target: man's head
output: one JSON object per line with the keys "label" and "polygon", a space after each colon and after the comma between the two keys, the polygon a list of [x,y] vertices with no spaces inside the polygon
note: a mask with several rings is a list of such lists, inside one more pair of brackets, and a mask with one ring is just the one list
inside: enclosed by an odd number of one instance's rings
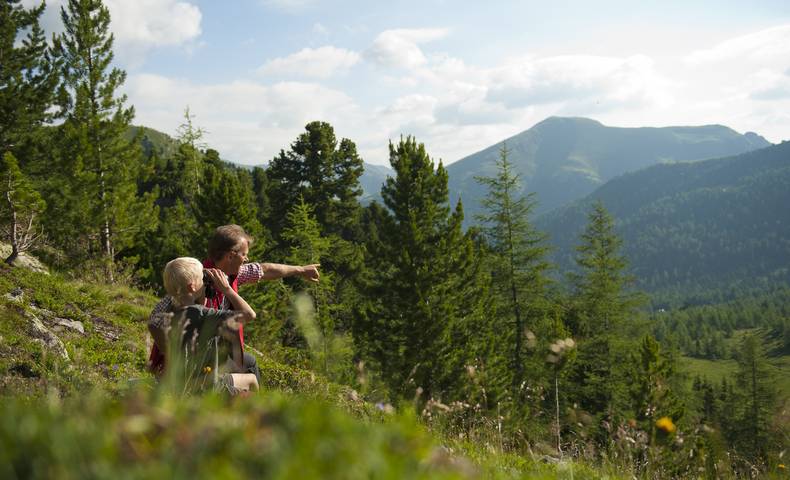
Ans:
{"label": "man's head", "polygon": [[208,243],[208,255],[217,267],[229,275],[234,275],[238,274],[240,267],[247,258],[252,241],[252,239],[240,225],[231,224],[218,227],[214,232]]}
{"label": "man's head", "polygon": [[192,296],[194,300],[198,300],[202,295],[204,285],[203,278],[203,267],[200,261],[194,258],[188,257],[179,257],[167,263],[163,273],[163,279],[166,292],[172,297],[176,299],[182,299],[188,296]]}

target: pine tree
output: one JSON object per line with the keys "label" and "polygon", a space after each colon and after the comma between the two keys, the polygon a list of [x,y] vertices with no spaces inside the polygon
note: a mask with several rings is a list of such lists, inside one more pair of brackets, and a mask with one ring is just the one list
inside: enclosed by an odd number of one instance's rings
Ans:
{"label": "pine tree", "polygon": [[452,213],[448,204],[447,173],[441,163],[436,168],[421,144],[409,137],[395,145],[390,144],[390,162],[397,176],[388,179],[382,189],[382,196],[389,211],[376,207],[371,210],[373,227],[368,244],[371,261],[369,267],[372,277],[366,288],[367,297],[374,300],[355,322],[354,335],[360,351],[377,365],[394,398],[410,398],[418,387],[427,396],[450,392],[461,375],[465,361],[463,357],[470,331],[462,325],[473,318],[480,303],[480,290],[476,279],[477,265],[473,241],[460,230],[464,212],[460,203]]}
{"label": "pine tree", "polygon": [[64,242],[68,238],[84,238],[91,251],[98,238],[97,252],[102,259],[108,279],[112,281],[115,256],[125,248],[131,246],[137,236],[156,227],[157,209],[153,206],[154,194],[138,195],[137,182],[141,175],[142,156],[137,140],[124,137],[134,116],[133,107],[125,108],[126,96],[116,94],[126,78],[125,72],[112,66],[113,35],[109,32],[110,14],[100,0],[69,0],[68,5],[60,9],[65,32],[55,40],[55,50],[62,63],[62,84],[59,95],[59,102],[65,117],[60,168],[67,174],[64,182],[55,181],[50,188],[65,193],[50,216]]}
{"label": "pine tree", "polygon": [[[321,236],[320,227],[313,214],[313,208],[300,198],[299,202],[292,207],[287,217],[287,225],[283,233],[283,239],[289,246],[289,253],[285,260],[291,264],[301,265],[322,263],[330,249],[330,239],[325,237]],[[334,361],[333,343],[335,330],[335,324],[334,319],[337,309],[343,307],[336,304],[332,272],[323,272],[319,283],[305,285],[305,292],[311,297],[314,307],[313,319],[320,333],[318,345],[310,345],[316,351],[318,359],[322,366],[324,375],[328,375]]]}
{"label": "pine tree", "polygon": [[357,199],[361,193],[359,178],[363,171],[363,163],[357,153],[355,144],[351,140],[343,139],[338,143],[332,126],[325,122],[314,121],[306,125],[306,131],[300,135],[287,152],[283,151],[271,161],[267,171],[272,212],[271,219],[271,228],[276,239],[281,233],[289,207],[298,203],[300,196],[315,209],[315,215],[325,235],[336,234],[345,240],[351,240],[359,217],[359,205]]}
{"label": "pine tree", "polygon": [[39,21],[45,9],[44,3],[28,10],[21,7],[19,0],[6,0],[0,3],[0,156],[6,152],[12,152],[24,162],[31,160],[31,141],[40,135],[42,126],[52,118],[51,108],[54,93],[58,80],[55,63],[52,59]]}
{"label": "pine tree", "polygon": [[45,208],[45,203],[39,194],[33,187],[31,183],[22,173],[13,154],[6,152],[0,165],[0,229],[4,238],[13,246],[10,254],[4,261],[11,265],[20,254],[35,246],[42,238],[42,233],[38,224],[38,217]]}
{"label": "pine tree", "polygon": [[216,151],[209,150],[206,154],[207,162],[203,174],[203,187],[201,193],[196,199],[195,215],[203,232],[203,238],[207,238],[216,227],[227,224],[237,224],[241,226],[253,237],[258,238],[262,228],[257,218],[256,202],[249,175],[219,162],[217,154],[216,159],[212,160]]}
{"label": "pine tree", "polygon": [[476,177],[477,181],[488,188],[487,196],[483,199],[482,204],[487,213],[477,217],[485,226],[484,231],[497,260],[493,274],[499,295],[507,300],[507,310],[513,319],[505,328],[498,331],[500,344],[509,345],[512,350],[508,371],[512,373],[512,386],[516,391],[524,380],[525,330],[529,327],[533,332],[536,328],[535,317],[547,310],[546,287],[548,280],[545,273],[549,266],[546,257],[549,248],[545,246],[546,236],[535,229],[529,218],[536,205],[533,193],[522,198],[518,195],[520,188],[519,176],[512,169],[507,147],[504,143],[500,150],[500,156],[496,163],[498,173],[493,177]]}

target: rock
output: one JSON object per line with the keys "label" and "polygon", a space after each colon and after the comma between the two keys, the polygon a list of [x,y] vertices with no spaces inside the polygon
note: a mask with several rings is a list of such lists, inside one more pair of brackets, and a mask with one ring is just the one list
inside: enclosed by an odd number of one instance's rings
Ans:
{"label": "rock", "polygon": [[36,315],[30,312],[26,312],[25,315],[30,320],[31,330],[31,335],[42,342],[47,348],[54,351],[58,354],[65,360],[69,360],[68,352],[59,337],[50,331]]}
{"label": "rock", "polygon": [[56,325],[55,329],[57,330],[60,326],[61,331],[63,327],[78,331],[81,334],[85,334],[84,326],[82,322],[65,318],[55,317],[52,320]]}
{"label": "rock", "polygon": [[107,340],[111,341],[115,341],[120,338],[120,334],[119,329],[106,320],[100,317],[92,317],[91,320],[94,328],[96,332],[100,334]]}
{"label": "rock", "polygon": [[15,303],[22,303],[24,297],[24,293],[21,288],[17,287],[5,295],[5,298]]}
{"label": "rock", "polygon": [[[49,274],[48,268],[35,257],[26,253],[21,253],[12,263],[13,267],[25,268],[34,271],[46,274]],[[4,261],[11,253],[12,249],[10,245],[4,243],[0,243],[0,261]]]}
{"label": "rock", "polygon": [[47,309],[40,308],[34,305],[30,305],[30,309],[36,314],[40,316],[49,324],[54,325],[54,329],[61,332],[64,328],[68,328],[77,331],[81,334],[85,334],[84,325],[79,321],[56,316],[55,312],[53,312]]}

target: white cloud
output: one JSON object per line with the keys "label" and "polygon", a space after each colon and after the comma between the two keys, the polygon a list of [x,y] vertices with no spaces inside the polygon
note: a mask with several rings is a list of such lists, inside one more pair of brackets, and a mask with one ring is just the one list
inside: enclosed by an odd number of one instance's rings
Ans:
{"label": "white cloud", "polygon": [[316,49],[307,48],[286,57],[273,59],[265,63],[258,71],[264,75],[286,75],[305,76],[317,78],[327,78],[339,72],[347,70],[360,61],[360,55],[352,51],[331,46],[324,46]]}
{"label": "white cloud", "polygon": [[261,2],[264,6],[288,13],[295,13],[303,11],[316,4],[318,0],[261,0]]}
{"label": "white cloud", "polygon": [[404,68],[415,68],[423,65],[428,61],[418,45],[419,44],[432,41],[444,37],[448,34],[448,29],[437,28],[433,29],[402,29],[386,30],[378,35],[369,49],[364,52],[365,59],[381,66]]}
{"label": "white cloud", "polygon": [[735,59],[745,59],[749,61],[766,62],[764,61],[778,60],[786,64],[790,55],[790,25],[781,25],[727,40],[709,49],[698,50],[684,58],[688,64],[701,64],[728,61]]}
{"label": "white cloud", "polygon": [[790,72],[781,73],[767,69],[763,69],[750,76],[750,98],[757,100],[761,100],[772,101],[782,99],[790,98]]}
{"label": "white cloud", "polygon": [[[281,149],[287,148],[309,121],[326,120],[337,127],[365,124],[356,120],[361,116],[359,110],[352,99],[342,92],[311,83],[285,82],[269,85],[246,81],[201,85],[182,79],[146,74],[130,76],[125,89],[131,103],[136,106],[137,117],[134,121],[172,135],[181,123],[184,109],[188,106],[196,118],[196,125],[208,131],[206,142],[221,153],[224,158],[241,163],[258,164],[268,161]],[[345,136],[355,136],[348,132]]]}
{"label": "white cloud", "polygon": [[315,22],[312,29],[314,33],[320,35],[325,36],[329,34],[329,29],[325,26],[319,22]]}
{"label": "white cloud", "polygon": [[[200,9],[190,2],[177,0],[104,0],[111,17],[110,29],[115,37],[114,52],[119,59],[127,63],[136,64],[141,63],[150,49],[165,46],[178,46],[187,44],[200,36],[202,16]],[[48,0],[46,10],[41,22],[45,31],[60,33],[64,31],[60,15],[60,7],[66,5],[66,0]],[[23,4],[26,8],[40,4],[40,0],[24,0]]]}
{"label": "white cloud", "polygon": [[601,109],[630,108],[671,102],[669,91],[670,82],[656,72],[653,60],[643,54],[624,58],[581,55],[563,56],[536,58],[526,57],[511,62],[490,72],[490,89],[487,99],[494,102],[500,102],[510,108],[516,108],[532,105],[559,103],[595,106]]}

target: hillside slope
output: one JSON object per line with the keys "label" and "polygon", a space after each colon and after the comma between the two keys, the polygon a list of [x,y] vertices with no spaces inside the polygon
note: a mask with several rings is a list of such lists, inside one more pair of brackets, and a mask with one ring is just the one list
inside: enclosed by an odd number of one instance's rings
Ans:
{"label": "hillside slope", "polygon": [[81,282],[0,264],[0,479],[95,478],[316,478],[503,478],[565,478],[569,470],[584,478],[619,478],[617,472],[573,462],[550,463],[495,449],[493,439],[444,437],[424,427],[408,407],[401,412],[368,403],[348,387],[327,382],[315,373],[284,365],[259,356],[263,391],[248,397],[227,398],[216,394],[182,396],[169,385],[158,386],[144,369],[147,352],[146,317],[156,298],[131,288]]}
{"label": "hillside slope", "polygon": [[[522,180],[522,192],[536,192],[538,204],[537,213],[543,213],[590,194],[593,190],[618,175],[660,163],[693,161],[742,153],[771,145],[765,139],[753,133],[742,135],[722,125],[652,128],[626,128],[608,127],[594,120],[583,118],[550,117],[523,132],[505,140],[510,153],[510,159]],[[452,203],[461,197],[467,214],[467,225],[475,220],[473,216],[480,208],[480,199],[484,197],[486,190],[475,181],[474,176],[491,176],[495,174],[495,161],[498,157],[501,144],[496,144],[447,166]]]}
{"label": "hillside slope", "polygon": [[671,290],[688,293],[699,287],[731,290],[790,281],[790,141],[778,145],[736,156],[699,162],[659,165],[613,179],[582,200],[548,213],[537,220],[538,227],[548,232],[556,249],[554,259],[564,271],[573,267],[574,248],[587,220],[586,215],[592,203],[600,199],[616,221],[616,229],[624,241],[624,249],[640,287],[652,292]]}

